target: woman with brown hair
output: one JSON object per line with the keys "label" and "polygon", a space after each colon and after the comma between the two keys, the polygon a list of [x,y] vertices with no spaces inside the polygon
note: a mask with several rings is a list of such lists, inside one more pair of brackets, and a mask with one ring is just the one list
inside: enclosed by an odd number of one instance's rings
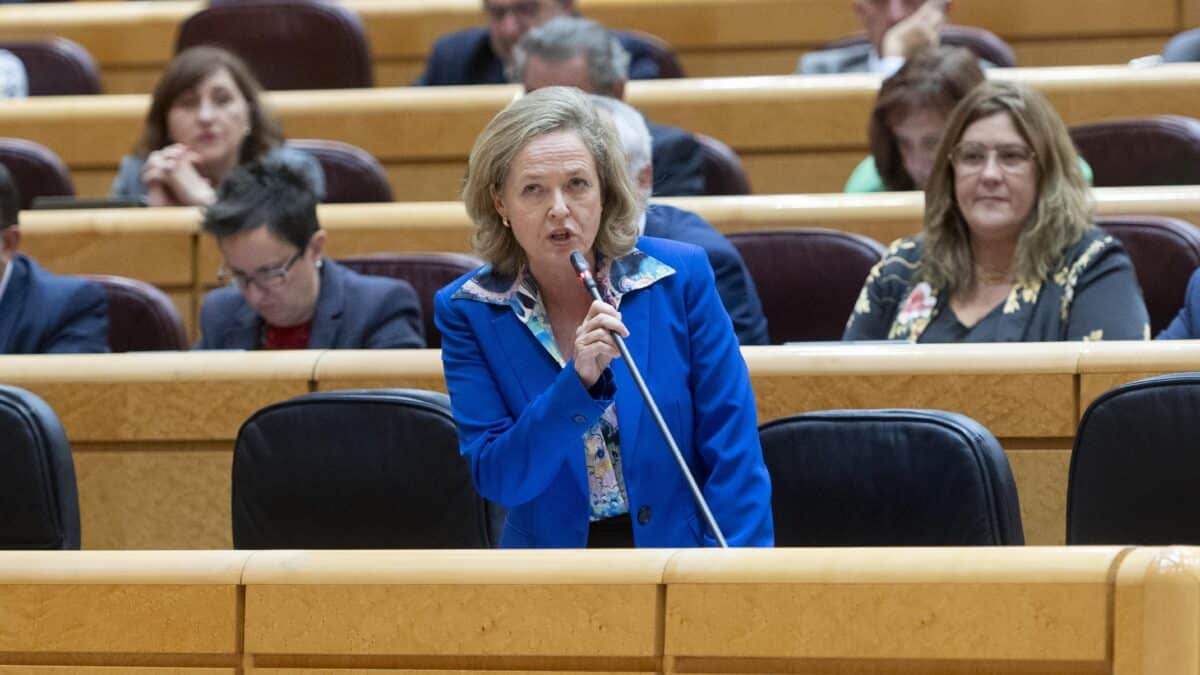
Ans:
{"label": "woman with brown hair", "polygon": [[927,342],[979,342],[1123,339],[1148,339],[1148,317],[1130,260],[1118,242],[1091,224],[1092,206],[1078,157],[1061,119],[1041,94],[1020,84],[990,81],[977,87],[953,110],[935,154],[927,185],[924,233],[897,241],[870,273],[844,333],[845,340],[892,339]]}
{"label": "woman with brown hair", "polygon": [[206,205],[214,201],[217,187],[235,166],[255,160],[268,159],[283,162],[306,177],[319,197],[324,194],[324,179],[318,161],[307,154],[282,147],[283,137],[278,124],[262,102],[262,88],[243,61],[229,52],[216,47],[200,46],[185,50],[174,58],[155,87],[142,135],[131,156],[123,158],[113,188],[114,198],[145,198],[150,206]]}

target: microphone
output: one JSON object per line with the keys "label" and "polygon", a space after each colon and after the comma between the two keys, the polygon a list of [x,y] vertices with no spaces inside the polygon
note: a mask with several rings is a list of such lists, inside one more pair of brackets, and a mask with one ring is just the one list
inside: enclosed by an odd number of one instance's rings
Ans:
{"label": "microphone", "polygon": [[[691,472],[678,446],[622,337],[614,331],[610,332],[635,383],[676,461],[705,520],[706,524],[721,548],[728,548],[727,542]],[[595,300],[604,302],[585,257],[578,251],[573,251],[570,255],[570,261],[581,282]]]}

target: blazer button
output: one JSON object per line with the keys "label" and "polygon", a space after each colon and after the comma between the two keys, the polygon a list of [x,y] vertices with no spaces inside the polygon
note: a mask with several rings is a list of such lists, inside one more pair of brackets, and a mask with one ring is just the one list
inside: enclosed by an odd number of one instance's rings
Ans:
{"label": "blazer button", "polygon": [[653,512],[649,506],[643,506],[638,509],[637,516],[637,520],[640,525],[647,525],[650,520]]}
{"label": "blazer button", "polygon": [[576,415],[573,417],[573,421],[578,424],[582,424],[586,422],[586,418],[582,415]]}

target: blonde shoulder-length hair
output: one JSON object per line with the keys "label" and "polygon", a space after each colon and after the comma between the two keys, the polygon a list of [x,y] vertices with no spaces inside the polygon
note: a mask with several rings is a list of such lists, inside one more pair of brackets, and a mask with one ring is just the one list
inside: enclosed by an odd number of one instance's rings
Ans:
{"label": "blonde shoulder-length hair", "polygon": [[952,111],[937,152],[925,195],[925,244],[919,276],[933,287],[951,294],[975,288],[976,277],[969,230],[956,200],[955,175],[950,156],[967,128],[976,121],[1001,113],[1009,115],[1019,133],[1034,152],[1037,171],[1037,190],[1034,204],[1019,236],[1012,269],[1019,283],[1030,285],[1044,281],[1059,263],[1064,250],[1082,237],[1091,222],[1093,205],[1076,150],[1060,117],[1041,93],[1020,83],[985,81],[972,90]]}
{"label": "blonde shoulder-length hair", "polygon": [[636,185],[628,173],[620,143],[611,124],[600,116],[586,94],[570,87],[550,87],[537,90],[514,101],[492,119],[478,137],[470,154],[462,199],[475,228],[473,242],[476,253],[500,274],[515,275],[527,262],[526,254],[496,210],[494,197],[501,192],[514,159],[534,139],[554,132],[567,131],[576,134],[588,149],[595,164],[602,196],[601,222],[593,246],[594,251],[610,259],[626,254],[633,249],[638,235],[636,224],[640,209]]}

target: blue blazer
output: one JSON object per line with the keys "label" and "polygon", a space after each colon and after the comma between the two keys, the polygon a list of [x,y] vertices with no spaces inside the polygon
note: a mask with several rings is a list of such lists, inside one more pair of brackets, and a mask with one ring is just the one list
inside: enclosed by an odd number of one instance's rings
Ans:
{"label": "blue blazer", "polygon": [[25,255],[16,255],[10,262],[12,270],[8,285],[0,299],[0,354],[81,353],[103,353],[109,351],[108,332],[107,299],[103,289],[97,285],[78,278],[56,275],[46,271]]}
{"label": "blue blazer", "polygon": [[1200,338],[1200,269],[1197,269],[1191,276],[1186,290],[1183,307],[1169,325],[1155,339],[1195,339]]}
{"label": "blue blazer", "polygon": [[652,192],[653,196],[696,196],[706,194],[703,153],[702,147],[694,135],[680,128],[657,124],[646,120],[652,144],[653,181]]}
{"label": "blue blazer", "polygon": [[[637,547],[676,547],[714,544],[682,475],[622,361],[616,359],[608,371],[616,393],[596,399],[583,386],[570,362],[561,368],[502,297],[487,302],[458,293],[466,282],[491,270],[487,266],[454,282],[437,293],[435,319],[443,337],[444,371],[458,428],[461,452],[469,459],[476,487],[483,496],[509,508],[500,545],[512,547],[585,547],[589,525],[589,497],[582,434],[594,425],[614,399],[617,411],[623,472]],[[630,332],[627,344],[731,546],[771,546],[773,542],[770,484],[758,437],[755,405],[747,370],[728,318],[715,291],[711,268],[701,249],[687,244],[643,237],[637,248],[674,269],[673,274],[623,296],[619,309]]]}
{"label": "blue blazer", "polygon": [[769,344],[767,323],[754,282],[739,253],[732,243],[697,214],[662,204],[652,204],[647,209],[644,235],[692,243],[703,248],[714,271],[717,289],[722,302],[732,321],[739,343],[743,345],[762,345]]}
{"label": "blue blazer", "polygon": [[[488,84],[502,84],[508,82],[502,62],[492,49],[487,28],[477,27],[455,32],[439,37],[433,47],[424,71],[413,84],[420,86],[434,86]],[[614,31],[621,44],[630,53],[629,79],[655,79],[660,76],[651,46],[641,38],[630,34]]]}
{"label": "blue blazer", "polygon": [[[322,266],[320,287],[309,344],[309,349],[357,349],[420,348],[425,346],[418,298],[411,285],[402,280],[358,274],[326,258]],[[233,287],[222,287],[205,295],[200,314],[201,337],[194,349],[259,349],[262,321],[252,307],[246,303],[240,291]]]}

